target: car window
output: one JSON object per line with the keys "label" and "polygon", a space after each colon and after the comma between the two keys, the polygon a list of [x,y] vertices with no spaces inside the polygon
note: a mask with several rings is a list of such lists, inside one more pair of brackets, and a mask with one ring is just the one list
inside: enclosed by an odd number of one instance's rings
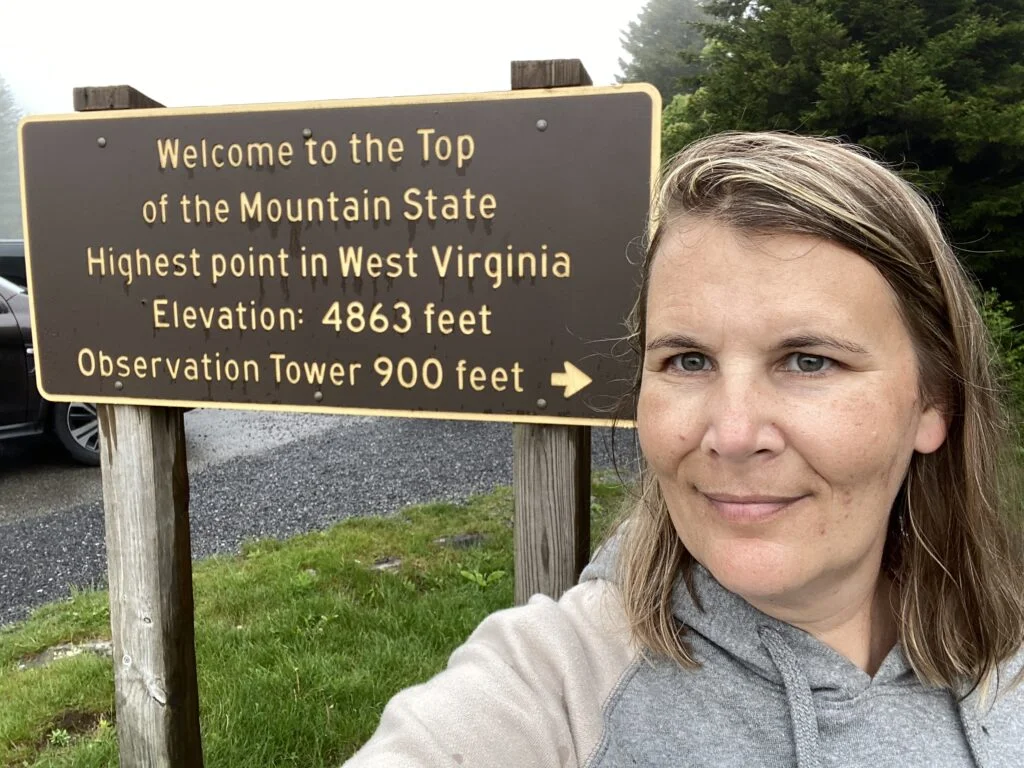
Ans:
{"label": "car window", "polygon": [[16,293],[27,293],[26,288],[0,276],[0,292],[7,294]]}

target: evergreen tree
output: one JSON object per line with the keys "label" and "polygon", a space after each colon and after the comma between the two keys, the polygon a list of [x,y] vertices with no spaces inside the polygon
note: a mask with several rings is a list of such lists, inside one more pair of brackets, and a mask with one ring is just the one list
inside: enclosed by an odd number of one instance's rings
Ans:
{"label": "evergreen tree", "polygon": [[701,27],[708,41],[701,58],[706,68],[701,87],[666,110],[665,149],[671,152],[700,136],[727,129],[750,130],[779,129],[811,134],[840,135],[874,150],[934,196],[955,243],[983,282],[1020,305],[1024,297],[1024,108],[1024,0],[774,0],[765,4],[735,0],[716,0],[705,7],[715,22]]}
{"label": "evergreen tree", "polygon": [[631,56],[630,61],[618,60],[623,73],[617,78],[619,82],[649,82],[658,89],[666,103],[676,94],[693,90],[696,78],[700,71],[699,54],[703,44],[703,38],[697,24],[708,21],[697,0],[649,0],[639,14],[637,21],[630,22],[621,39],[622,46]]}
{"label": "evergreen tree", "polygon": [[22,230],[19,171],[17,144],[17,127],[21,116],[21,112],[14,98],[13,92],[4,79],[0,76],[0,238],[20,238]]}

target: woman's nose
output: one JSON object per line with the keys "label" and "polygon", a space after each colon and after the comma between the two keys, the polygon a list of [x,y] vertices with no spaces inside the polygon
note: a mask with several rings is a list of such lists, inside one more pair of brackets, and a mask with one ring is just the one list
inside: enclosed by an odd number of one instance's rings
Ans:
{"label": "woman's nose", "polygon": [[783,437],[776,418],[775,399],[767,384],[751,377],[738,375],[731,377],[722,376],[712,387],[706,402],[704,418],[705,430],[701,440],[701,449],[706,453],[730,460],[743,460],[758,455],[780,453],[784,446]]}

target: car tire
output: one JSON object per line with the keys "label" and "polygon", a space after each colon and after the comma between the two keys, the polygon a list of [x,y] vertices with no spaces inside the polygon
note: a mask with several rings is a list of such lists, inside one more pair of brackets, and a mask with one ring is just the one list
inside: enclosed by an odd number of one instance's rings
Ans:
{"label": "car tire", "polygon": [[74,403],[55,403],[53,409],[53,433],[75,461],[92,466],[100,465],[99,432],[98,418],[95,405],[76,402]]}

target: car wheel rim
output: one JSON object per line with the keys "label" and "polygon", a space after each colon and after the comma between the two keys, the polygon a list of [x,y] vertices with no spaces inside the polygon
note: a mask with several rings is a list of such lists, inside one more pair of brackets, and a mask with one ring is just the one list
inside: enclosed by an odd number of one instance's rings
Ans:
{"label": "car wheel rim", "polygon": [[95,406],[84,403],[71,403],[67,412],[67,425],[69,433],[78,445],[91,452],[97,452],[99,448],[99,432],[97,412]]}

